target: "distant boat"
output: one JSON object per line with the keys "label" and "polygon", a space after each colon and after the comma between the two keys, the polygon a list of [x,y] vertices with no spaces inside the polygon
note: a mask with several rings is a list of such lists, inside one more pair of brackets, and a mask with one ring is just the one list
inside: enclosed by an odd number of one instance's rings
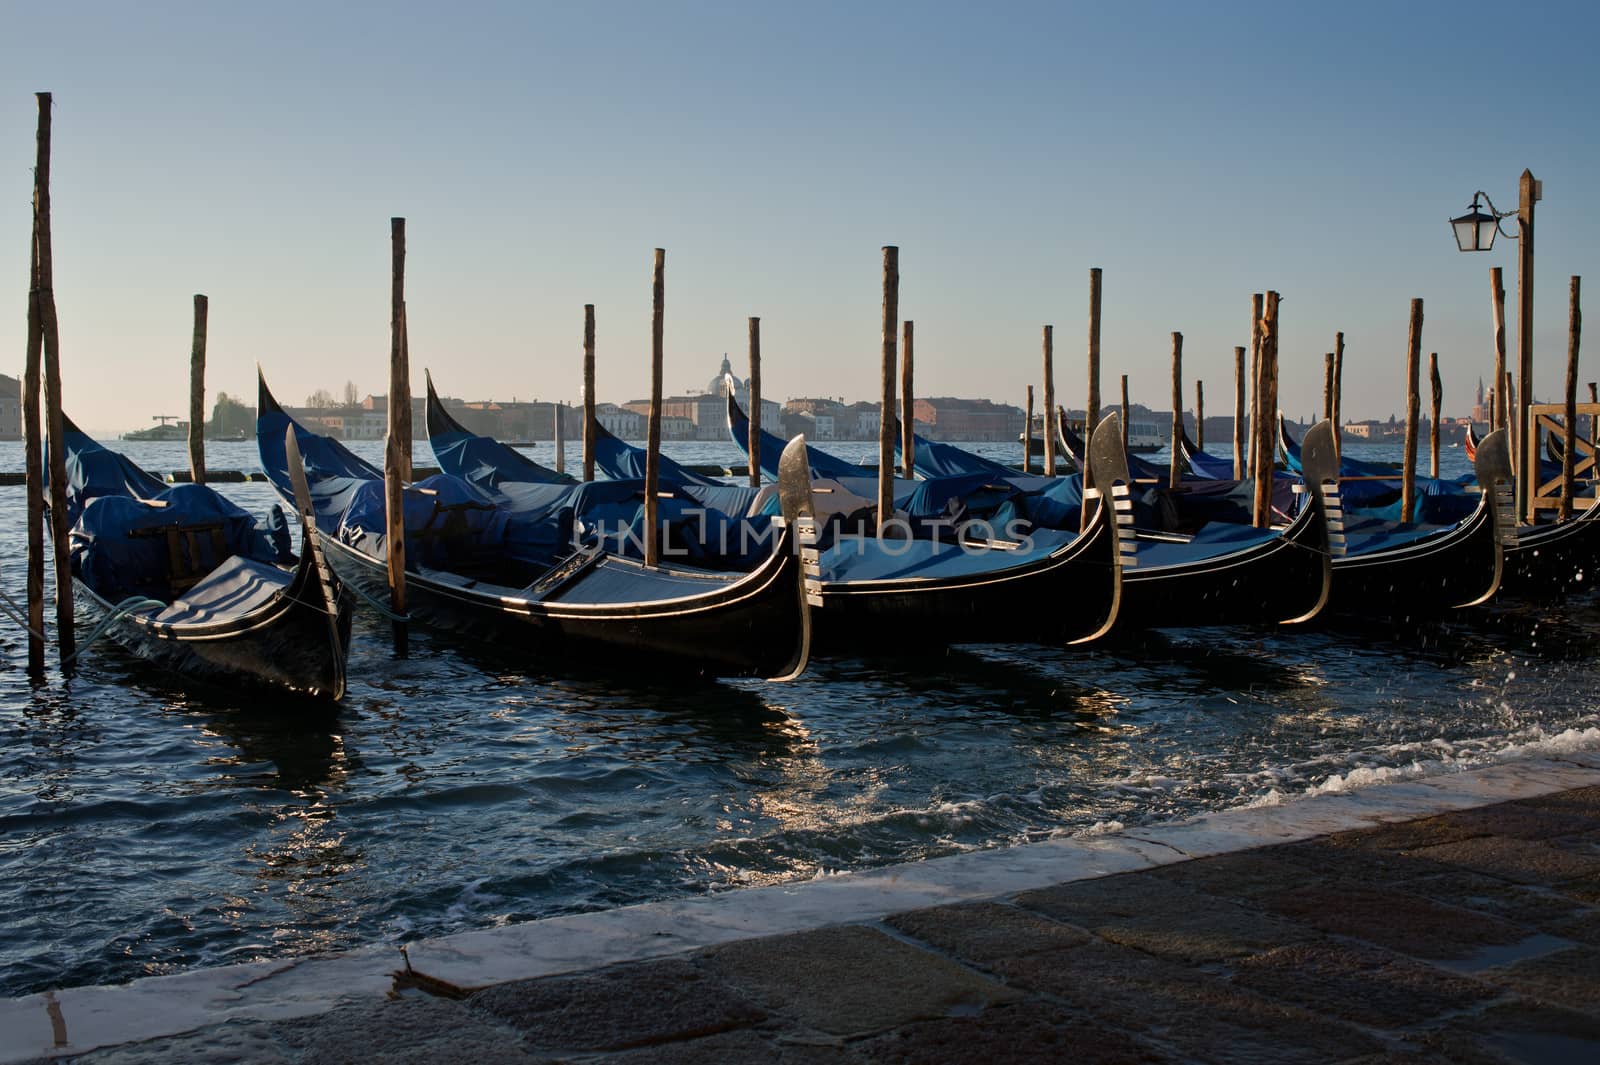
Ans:
{"label": "distant boat", "polygon": [[1151,453],[1159,451],[1166,447],[1166,441],[1154,423],[1129,420],[1127,450],[1132,453]]}
{"label": "distant boat", "polygon": [[187,440],[189,422],[180,420],[175,420],[174,416],[155,416],[152,418],[161,424],[146,429],[131,431],[122,435],[122,440],[135,441],[182,442]]}

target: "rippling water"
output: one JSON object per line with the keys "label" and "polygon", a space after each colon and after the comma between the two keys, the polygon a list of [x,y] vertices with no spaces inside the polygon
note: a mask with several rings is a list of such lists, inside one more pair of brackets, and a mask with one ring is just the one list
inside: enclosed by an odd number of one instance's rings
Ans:
{"label": "rippling water", "polygon": [[[548,677],[414,629],[409,660],[392,657],[384,624],[358,615],[348,699],[330,713],[183,690],[104,643],[87,652],[75,677],[33,690],[20,670],[26,643],[8,622],[0,630],[0,995],[331,949],[906,861],[1068,833],[1088,833],[1554,749],[1600,746],[1595,647],[1600,645],[1600,614],[1586,598],[1538,614],[1510,603],[1398,635],[1382,624],[1287,633],[1245,629],[1175,630],[1110,650],[974,646],[916,659],[823,661],[795,684],[726,683],[662,689],[645,678]],[[20,597],[24,537],[21,489],[0,488],[0,587]],[[179,445],[117,444],[152,471],[183,466]],[[213,469],[255,467],[253,445],[209,445]],[[258,513],[274,500],[266,484],[218,486]],[[684,462],[732,461],[726,445],[670,446]],[[0,444],[0,469],[20,469],[18,445]],[[842,444],[843,457],[870,455],[873,445]],[[1016,446],[978,445],[995,456],[1016,458]],[[1465,468],[1453,450],[1446,473]]]}

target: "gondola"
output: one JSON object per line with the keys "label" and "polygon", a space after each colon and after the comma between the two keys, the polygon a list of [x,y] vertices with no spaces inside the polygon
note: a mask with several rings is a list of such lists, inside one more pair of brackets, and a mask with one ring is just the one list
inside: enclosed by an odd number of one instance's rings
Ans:
{"label": "gondola", "polygon": [[1082,533],[1040,530],[1031,542],[986,536],[982,542],[923,539],[891,540],[872,536],[840,538],[824,550],[807,549],[805,587],[814,608],[819,642],[825,649],[858,653],[870,649],[921,650],[954,643],[1029,641],[1058,645],[1084,642],[1106,636],[1116,621],[1122,601],[1122,557],[1133,549],[1127,473],[1115,413],[1095,431],[1091,457],[1096,483],[1107,486],[1105,492],[1089,489],[1085,500],[1095,505]]}
{"label": "gondola", "polygon": [[1218,521],[1207,522],[1195,536],[1177,537],[1140,533],[1133,564],[1123,576],[1122,607],[1117,627],[1123,632],[1149,627],[1242,624],[1303,623],[1317,616],[1329,602],[1332,580],[1329,527],[1324,485],[1333,480],[1336,468],[1330,423],[1324,421],[1307,433],[1307,496],[1296,517],[1284,528],[1264,529]]}
{"label": "gondola", "polygon": [[1332,611],[1372,614],[1375,608],[1386,608],[1395,619],[1436,613],[1484,603],[1496,593],[1504,576],[1504,550],[1517,541],[1507,438],[1503,430],[1487,436],[1478,450],[1475,467],[1480,490],[1473,513],[1455,524],[1442,526],[1376,520],[1350,521],[1336,502],[1333,511],[1342,515],[1344,553],[1333,560]]}
{"label": "gondola", "polygon": [[[1519,598],[1555,598],[1571,593],[1593,589],[1600,574],[1600,505],[1591,504],[1566,521],[1548,521],[1518,526],[1516,542],[1506,547],[1501,594]],[[1474,460],[1480,443],[1470,425],[1464,436],[1464,447],[1469,458]],[[1547,434],[1547,441],[1558,439],[1555,434]]]}
{"label": "gondola", "polygon": [[1181,454],[1193,477],[1200,480],[1217,481],[1233,480],[1233,460],[1212,455],[1206,452],[1187,436],[1186,428],[1180,428]]}
{"label": "gondola", "polygon": [[541,465],[521,452],[490,438],[473,434],[450,415],[439,400],[429,373],[425,370],[425,421],[430,444],[442,470],[472,480],[472,471],[481,470],[488,476],[500,478],[503,471],[516,471],[511,479],[525,483],[548,484],[574,484],[574,478]]}
{"label": "gondola", "polygon": [[351,613],[347,595],[321,560],[310,520],[303,522],[299,558],[289,555],[286,523],[276,544],[258,529],[251,516],[203,484],[166,485],[123,456],[104,447],[67,421],[65,434],[73,574],[78,600],[101,619],[106,636],[138,657],[187,679],[334,701],[344,696]]}
{"label": "gondola", "polygon": [[[783,517],[772,521],[770,552],[748,573],[713,572],[665,562],[653,567],[584,544],[554,566],[533,566],[517,553],[518,515],[510,502],[496,500],[461,479],[442,474],[406,487],[408,618],[501,648],[540,665],[660,670],[711,677],[749,676],[788,680],[803,671],[810,655],[810,612],[800,583],[800,501],[810,493],[803,438],[796,438],[779,464]],[[335,572],[375,601],[387,599],[387,565],[381,518],[382,474],[339,444],[292,421],[261,380],[257,438],[263,469],[280,494],[290,496],[289,437],[305,455],[308,486],[322,544]]]}

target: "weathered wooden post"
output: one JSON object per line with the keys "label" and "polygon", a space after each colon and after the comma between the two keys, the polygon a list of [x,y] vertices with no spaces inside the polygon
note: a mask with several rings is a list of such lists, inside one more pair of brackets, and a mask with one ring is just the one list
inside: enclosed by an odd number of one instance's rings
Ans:
{"label": "weathered wooden post", "polygon": [[[1589,438],[1592,442],[1600,439],[1600,415],[1590,415]],[[1597,382],[1590,381],[1588,385],[1590,404],[1600,404],[1600,392],[1597,392]]]}
{"label": "weathered wooden post", "polygon": [[658,497],[662,407],[664,339],[664,249],[656,248],[654,252],[652,292],[653,307],[651,333],[651,388],[644,491],[645,565],[653,567],[659,565],[660,556],[659,501]]}
{"label": "weathered wooden post", "polygon": [[[1507,371],[1506,354],[1505,292],[1501,267],[1493,267],[1490,271],[1493,331],[1495,350],[1495,366],[1494,370],[1495,398],[1491,414],[1491,431],[1509,426],[1510,409],[1507,404],[1506,390],[1503,385]],[[1511,432],[1509,436],[1515,437],[1517,433]]]}
{"label": "weathered wooden post", "polygon": [[584,306],[585,315],[583,335],[583,427],[582,442],[583,482],[594,481],[596,430],[595,362],[595,323],[594,304]]}
{"label": "weathered wooden post", "polygon": [[190,369],[190,412],[188,434],[188,447],[192,483],[203,485],[206,481],[204,454],[204,387],[208,308],[208,301],[206,295],[196,294],[193,298],[193,327]]}
{"label": "weathered wooden post", "polygon": [[44,630],[44,508],[41,404],[42,318],[40,307],[38,224],[36,209],[30,239],[30,285],[27,314],[27,345],[21,401],[25,446],[24,452],[27,535],[26,571],[29,675],[37,682],[42,681],[45,663]]}
{"label": "weathered wooden post", "polygon": [[1088,336],[1088,388],[1086,404],[1085,438],[1091,435],[1093,428],[1098,424],[1101,401],[1100,382],[1100,361],[1102,274],[1101,267],[1090,268],[1090,294]]}
{"label": "weathered wooden post", "polygon": [[1203,380],[1196,379],[1196,424],[1197,432],[1195,441],[1197,449],[1203,452],[1205,448],[1204,416],[1204,399]]}
{"label": "weathered wooden post", "polygon": [[913,321],[907,319],[902,326],[901,411],[901,439],[903,475],[907,480],[914,477],[915,446],[913,380],[913,351],[914,329]]}
{"label": "weathered wooden post", "polygon": [[[1517,407],[1516,392],[1513,373],[1509,370],[1504,374],[1503,384],[1505,411],[1508,418],[1513,417]],[[1515,431],[1509,431],[1508,436],[1508,441],[1513,470],[1517,472],[1521,468],[1518,462],[1521,452],[1522,441],[1519,434]]]}
{"label": "weathered wooden post", "polygon": [[[1121,432],[1123,451],[1127,452],[1129,437],[1129,416],[1130,412],[1128,379],[1128,375],[1122,374],[1120,382],[1121,392],[1120,396],[1121,414]],[[1091,432],[1093,427],[1087,427]]]}
{"label": "weathered wooden post", "polygon": [[1344,351],[1344,334],[1340,330],[1336,335],[1334,362],[1333,409],[1332,415],[1334,446],[1335,456],[1342,455],[1342,367]]}
{"label": "weathered wooden post", "polygon": [[1169,488],[1178,489],[1181,479],[1181,451],[1180,442],[1183,430],[1182,389],[1182,334],[1176,331],[1171,334],[1172,340],[1171,372],[1172,384],[1172,408],[1169,474]]}
{"label": "weathered wooden post", "polygon": [[72,581],[66,491],[65,450],[57,311],[53,290],[53,251],[50,208],[51,93],[36,93],[39,111],[35,176],[35,239],[39,273],[38,301],[40,316],[50,488],[50,514],[55,564],[57,647],[61,662],[69,662],[75,651]]}
{"label": "weathered wooden post", "polygon": [[[1251,398],[1249,467],[1253,485],[1259,495],[1259,472],[1263,463],[1264,436],[1267,432],[1265,424],[1271,415],[1265,410],[1262,350],[1262,319],[1264,312],[1264,296],[1258,293],[1252,295],[1251,339]],[[1260,501],[1253,496],[1253,521],[1260,526]],[[1272,457],[1268,454],[1266,461],[1270,463]]]}
{"label": "weathered wooden post", "polygon": [[1423,299],[1416,298],[1411,301],[1406,370],[1407,408],[1402,481],[1402,496],[1401,521],[1415,521],[1415,470],[1418,446],[1418,423],[1420,415],[1420,394],[1419,383],[1421,338],[1423,322]]}
{"label": "weathered wooden post", "polygon": [[880,414],[877,511],[878,515],[878,533],[881,538],[894,514],[893,424],[895,409],[895,373],[897,354],[898,298],[899,273],[898,268],[898,246],[883,246],[882,251],[882,300]]}
{"label": "weathered wooden post", "polygon": [[1236,481],[1243,480],[1246,475],[1245,439],[1246,387],[1245,382],[1246,360],[1246,349],[1242,346],[1236,346],[1234,350],[1235,360],[1235,390],[1233,440],[1233,476]]}
{"label": "weathered wooden post", "polygon": [[747,318],[748,336],[749,382],[747,402],[751,408],[747,413],[749,428],[747,432],[750,486],[759,488],[762,480],[761,455],[761,437],[762,427],[760,318],[752,316]]}
{"label": "weathered wooden post", "polygon": [[1559,510],[1559,520],[1567,520],[1572,516],[1575,485],[1576,442],[1576,400],[1581,322],[1580,296],[1581,278],[1574,274],[1570,279],[1569,327],[1569,346],[1566,371],[1564,448],[1562,470],[1562,491]]}
{"label": "weathered wooden post", "polygon": [[1054,426],[1055,412],[1055,397],[1053,375],[1053,326],[1046,324],[1043,328],[1043,397],[1044,473],[1050,477],[1056,476],[1056,434]]}
{"label": "weathered wooden post", "polygon": [[1442,396],[1442,382],[1438,367],[1438,354],[1434,351],[1430,356],[1429,370],[1431,391],[1430,426],[1430,477],[1435,480],[1439,478],[1440,448],[1440,423]]}
{"label": "weathered wooden post", "polygon": [[1254,298],[1254,306],[1259,306],[1262,312],[1254,332],[1260,355],[1260,377],[1258,385],[1259,426],[1257,436],[1256,466],[1254,480],[1254,525],[1266,529],[1271,523],[1271,499],[1275,462],[1272,433],[1275,429],[1274,385],[1273,381],[1278,338],[1278,320],[1279,294],[1269,290],[1264,298],[1258,293]]}
{"label": "weathered wooden post", "polygon": [[552,404],[555,459],[555,471],[559,474],[565,474],[565,437],[564,416],[565,402],[557,401]]}
{"label": "weathered wooden post", "polygon": [[1033,385],[1029,384],[1026,388],[1026,399],[1025,422],[1022,436],[1024,455],[1024,462],[1023,469],[1025,473],[1032,473],[1032,464],[1031,460],[1034,393]]}
{"label": "weathered wooden post", "polygon": [[1324,391],[1323,418],[1331,421],[1333,414],[1334,363],[1335,357],[1331,351],[1325,354]]}
{"label": "weathered wooden post", "polygon": [[[402,618],[407,612],[405,523],[404,516],[404,486],[409,477],[408,451],[404,438],[409,423],[410,403],[407,368],[406,315],[404,291],[405,244],[405,218],[391,218],[391,350],[387,430],[384,460],[386,528],[385,542],[391,612]],[[402,656],[408,654],[408,636],[405,621],[395,620],[392,625],[395,651]]]}
{"label": "weathered wooden post", "polygon": [[1534,227],[1535,204],[1542,198],[1542,183],[1535,179],[1530,170],[1524,169],[1519,181],[1519,238],[1518,242],[1519,352],[1518,410],[1519,430],[1526,442],[1522,450],[1522,475],[1516,478],[1521,504],[1519,511],[1523,521],[1531,523],[1534,518],[1532,502],[1538,473],[1537,436],[1526,413],[1534,398],[1533,365]]}

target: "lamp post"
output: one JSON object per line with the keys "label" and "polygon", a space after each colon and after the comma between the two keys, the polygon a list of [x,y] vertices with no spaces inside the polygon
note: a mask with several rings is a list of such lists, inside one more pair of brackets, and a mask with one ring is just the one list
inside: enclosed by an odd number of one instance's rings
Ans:
{"label": "lamp post", "polygon": [[[1525,168],[1519,182],[1519,209],[1514,212],[1498,212],[1485,192],[1476,192],[1468,212],[1450,220],[1459,249],[1464,252],[1491,250],[1497,232],[1519,242],[1518,275],[1518,355],[1517,433],[1523,469],[1516,479],[1518,514],[1524,522],[1531,522],[1530,504],[1537,467],[1537,456],[1530,440],[1527,412],[1533,393],[1532,341],[1534,216],[1535,205],[1542,197],[1542,184]],[[1518,220],[1518,233],[1507,233],[1500,227],[1500,220],[1514,214]],[[1487,214],[1479,207],[1480,199],[1489,206]]]}

